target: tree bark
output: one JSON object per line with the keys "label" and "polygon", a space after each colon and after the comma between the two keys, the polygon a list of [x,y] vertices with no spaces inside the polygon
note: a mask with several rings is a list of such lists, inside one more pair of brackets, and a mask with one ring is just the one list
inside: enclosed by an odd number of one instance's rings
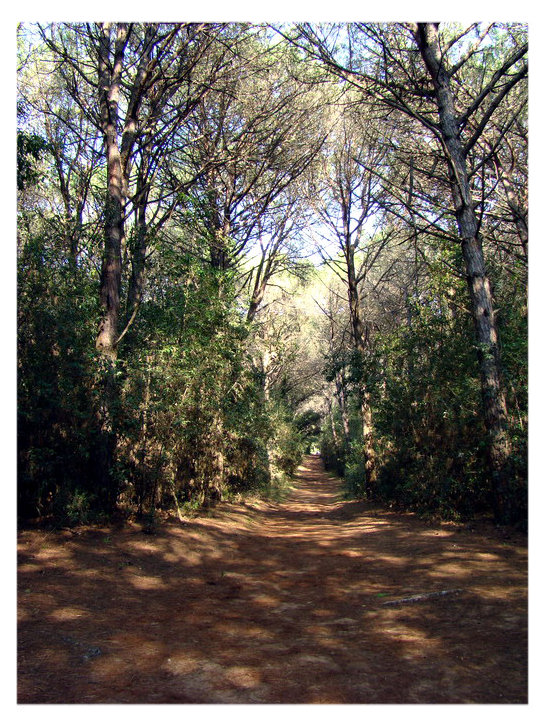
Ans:
{"label": "tree bark", "polygon": [[246,319],[248,323],[252,323],[256,316],[258,310],[264,298],[266,290],[271,274],[271,264],[269,260],[266,261],[264,256],[262,256],[255,277],[254,284]]}
{"label": "tree bark", "polygon": [[336,452],[336,454],[340,452],[340,443],[338,434],[336,428],[333,413],[332,401],[329,396],[326,401],[327,401],[328,412],[331,429],[333,442]]}
{"label": "tree bark", "polygon": [[464,260],[473,316],[481,379],[481,386],[485,425],[488,436],[488,451],[491,469],[494,503],[497,518],[502,521],[506,516],[511,448],[507,430],[507,415],[506,400],[501,377],[499,342],[490,283],[487,273],[477,219],[471,195],[466,159],[460,135],[449,73],[443,64],[436,23],[418,23],[413,26],[414,37],[434,87],[439,117],[441,135],[449,168],[451,190]]}
{"label": "tree bark", "polygon": [[[376,461],[373,428],[373,416],[370,401],[370,396],[365,383],[360,382],[360,404],[362,423],[364,464],[365,468],[365,490],[368,497],[372,497],[377,480]],[[360,301],[356,277],[353,246],[347,242],[345,253],[347,268],[347,279],[350,315],[354,341],[357,350],[363,358],[366,353],[366,334],[360,311]]]}
{"label": "tree bark", "polygon": [[335,377],[336,398],[339,406],[345,443],[346,447],[348,448],[350,441],[350,431],[349,420],[345,390],[345,385],[342,374],[338,372]]}
{"label": "tree bark", "polygon": [[117,354],[118,327],[120,308],[121,270],[121,249],[123,237],[124,186],[121,156],[118,140],[118,111],[124,51],[127,37],[127,26],[122,23],[118,24],[114,52],[113,65],[111,69],[111,23],[104,23],[101,27],[101,36],[99,48],[99,103],[102,129],[105,147],[107,167],[107,183],[105,209],[104,248],[103,252],[100,285],[100,302],[103,312],[96,343],[97,349],[113,363]]}
{"label": "tree bark", "polygon": [[135,216],[136,238],[135,244],[132,256],[132,267],[127,296],[127,327],[131,323],[141,302],[144,291],[146,275],[146,258],[148,250],[148,232],[146,215],[147,211],[148,197],[147,190],[137,190],[135,208]]}
{"label": "tree bark", "polygon": [[373,431],[373,419],[369,393],[365,387],[363,387],[361,406],[361,410],[363,427],[364,454],[365,474],[365,485],[366,495],[370,498],[374,496],[377,479],[376,458]]}
{"label": "tree bark", "polygon": [[117,445],[117,429],[116,424],[119,396],[116,374],[116,366],[121,293],[121,254],[123,237],[124,193],[123,171],[118,139],[118,113],[124,53],[127,36],[127,25],[122,23],[118,24],[113,55],[111,45],[112,27],[109,22],[99,25],[101,33],[98,49],[99,87],[99,107],[106,159],[107,184],[104,214],[104,245],[102,259],[99,300],[103,311],[95,346],[100,354],[102,369],[102,385],[100,411],[101,436],[97,456],[99,493],[105,507],[110,511],[114,509],[117,496],[116,480],[113,476]]}

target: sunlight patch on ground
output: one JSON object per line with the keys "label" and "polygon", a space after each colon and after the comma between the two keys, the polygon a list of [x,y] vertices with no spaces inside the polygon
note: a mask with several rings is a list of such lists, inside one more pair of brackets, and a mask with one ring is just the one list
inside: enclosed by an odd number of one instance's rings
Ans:
{"label": "sunlight patch on ground", "polygon": [[429,575],[433,577],[440,577],[438,578],[457,576],[464,577],[468,577],[470,565],[467,561],[460,563],[451,562],[444,565],[431,566],[429,570]]}
{"label": "sunlight patch on ground", "polygon": [[395,640],[398,646],[402,648],[405,655],[410,656],[416,653],[421,653],[424,649],[427,651],[440,649],[442,645],[442,641],[429,636],[426,631],[409,626],[406,621],[402,625],[385,626],[382,632]]}
{"label": "sunlight patch on ground", "polygon": [[29,573],[37,571],[39,571],[43,568],[42,565],[38,564],[34,564],[28,563],[29,564],[24,564],[20,566],[19,567],[19,571],[22,573]]}
{"label": "sunlight patch on ground", "polygon": [[522,596],[526,597],[527,593],[527,589],[523,586],[515,586],[511,587],[503,584],[500,586],[493,586],[489,585],[479,586],[475,586],[472,588],[472,592],[484,599],[493,599],[505,602],[511,599],[521,599]]}
{"label": "sunlight patch on ground", "polygon": [[224,670],[224,674],[227,679],[237,687],[246,688],[250,688],[257,687],[261,682],[261,677],[260,673],[257,669],[248,667],[241,667],[237,666],[235,667],[230,667]]}
{"label": "sunlight patch on ground", "polygon": [[192,673],[202,665],[203,661],[186,654],[173,654],[172,656],[167,658],[163,664],[163,669],[175,675],[186,675]]}
{"label": "sunlight patch on ground", "polygon": [[279,598],[271,596],[265,595],[260,594],[252,598],[252,602],[256,605],[266,607],[274,607],[279,606],[280,602]]}
{"label": "sunlight patch on ground", "polygon": [[406,566],[409,562],[409,558],[406,556],[396,556],[391,554],[389,555],[382,554],[382,555],[376,557],[376,561],[387,564],[393,564],[401,566]]}
{"label": "sunlight patch on ground", "polygon": [[327,667],[330,671],[337,672],[342,672],[342,669],[332,658],[325,655],[307,654],[297,655],[297,661],[305,666],[305,665],[322,666]]}
{"label": "sunlight patch on ground", "polygon": [[477,552],[474,554],[474,558],[481,560],[492,561],[500,561],[501,559],[498,555],[490,553],[491,552]]}
{"label": "sunlight patch on ground", "polygon": [[138,575],[136,576],[130,576],[129,580],[135,588],[145,590],[166,589],[165,585],[162,579],[158,577]]}
{"label": "sunlight patch on ground", "polygon": [[183,563],[188,566],[197,566],[201,565],[203,561],[203,557],[200,553],[193,551],[188,550],[183,554],[179,554],[175,556],[174,561],[178,563]]}
{"label": "sunlight patch on ground", "polygon": [[94,679],[99,680],[108,680],[119,679],[119,675],[124,675],[127,667],[127,660],[125,655],[111,654],[107,654],[102,656],[101,660],[93,662],[91,666],[91,671]]}
{"label": "sunlight patch on ground", "polygon": [[233,621],[216,625],[214,628],[224,636],[236,637],[238,639],[261,639],[265,637],[271,637],[271,632],[267,629],[261,626],[256,625],[243,622]]}
{"label": "sunlight patch on ground", "polygon": [[[326,633],[322,634],[317,634],[313,635],[315,641],[317,646],[328,649],[336,649],[342,646],[342,641],[338,637],[334,637],[331,633]],[[306,630],[307,633],[310,630]]]}
{"label": "sunlight patch on ground", "polygon": [[345,549],[347,550],[341,550],[338,552],[340,556],[342,556],[350,558],[362,558],[363,556],[363,552],[350,549]]}
{"label": "sunlight patch on ground", "polygon": [[[173,552],[162,554],[162,558],[165,562],[173,564],[179,564],[181,557],[179,554]],[[196,554],[187,551],[183,554],[187,562],[188,558],[195,558]]]}
{"label": "sunlight patch on ground", "polygon": [[163,549],[160,545],[152,544],[148,542],[143,542],[135,539],[128,542],[128,546],[136,551],[140,551],[148,554],[158,552],[158,551],[162,553]]}
{"label": "sunlight patch on ground", "polygon": [[81,609],[77,609],[72,607],[63,607],[54,610],[50,615],[52,619],[61,621],[66,620],[73,620],[89,616],[89,613],[84,613]]}
{"label": "sunlight patch on ground", "polygon": [[313,614],[317,616],[318,617],[326,618],[331,617],[334,613],[331,609],[323,608],[317,608],[313,610]]}

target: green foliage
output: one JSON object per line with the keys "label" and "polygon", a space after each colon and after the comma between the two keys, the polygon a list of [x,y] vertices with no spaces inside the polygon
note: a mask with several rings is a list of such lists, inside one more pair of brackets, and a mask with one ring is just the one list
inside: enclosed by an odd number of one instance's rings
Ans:
{"label": "green foliage", "polygon": [[[394,135],[378,157],[381,182],[370,176],[375,219],[386,226],[367,242],[364,230],[356,253],[368,350],[358,352],[351,346],[346,299],[330,287],[329,338],[322,352],[306,304],[294,305],[289,275],[309,282],[313,264],[305,259],[303,238],[318,189],[331,201],[334,191],[324,172],[335,157],[326,132],[346,95],[339,80],[331,85],[318,62],[304,62],[303,50],[276,42],[265,30],[237,24],[185,29],[174,45],[157,46],[171,35],[160,28],[150,51],[157,82],[140,89],[132,84],[143,59],[145,26],[132,27],[121,86],[121,113],[130,99],[142,101],[132,148],[121,265],[120,331],[130,318],[130,278],[143,264],[146,281],[136,318],[120,340],[115,364],[96,354],[95,341],[101,314],[97,290],[103,241],[106,163],[97,140],[96,56],[91,25],[54,24],[43,32],[59,45],[31,49],[40,33],[20,33],[21,90],[18,113],[21,127],[17,137],[17,185],[20,192],[18,282],[18,502],[20,517],[48,516],[67,523],[95,521],[119,505],[135,511],[153,529],[158,506],[192,511],[222,498],[257,492],[280,495],[306,452],[319,445],[326,466],[344,476],[351,496],[365,497],[361,404],[364,391],[370,396],[378,474],[374,495],[392,504],[457,520],[490,508],[491,489],[474,337],[463,278],[464,263],[451,210],[446,207],[447,180],[433,144],[422,147],[390,111],[382,121],[376,110],[368,125],[363,99],[351,104],[359,128],[357,148],[363,153]],[[501,161],[511,172],[524,211],[526,128],[523,90],[519,109],[505,125],[497,108],[495,128],[507,130],[485,165],[479,143],[472,150],[476,203],[495,292],[508,406],[513,478],[507,496],[512,522],[525,521],[527,465],[527,367],[526,244],[514,234],[513,205],[499,202]],[[462,88],[481,90],[509,49],[519,47],[527,34],[524,26],[495,26],[480,51],[457,71]],[[406,29],[392,25],[377,36],[400,40],[399,92],[418,67],[418,55],[405,46]],[[260,291],[260,310],[252,328],[245,320],[245,307],[258,276],[277,290],[269,298]],[[351,42],[351,61],[366,63],[366,44]],[[178,75],[180,42],[190,51],[188,71]],[[413,203],[411,244],[403,221]],[[419,222],[430,224],[435,237],[416,233]],[[343,258],[333,262],[336,275],[343,275]],[[326,353],[322,377],[316,361]],[[358,167],[356,146],[348,157]],[[313,201],[299,196],[308,187]]]}
{"label": "green foliage", "polygon": [[345,451],[337,447],[331,435],[325,431],[320,440],[319,447],[322,460],[327,471],[334,472],[341,477],[345,476],[346,456]]}
{"label": "green foliage", "polygon": [[347,497],[366,499],[366,487],[365,489],[366,478],[364,462],[361,451],[352,448],[346,456],[344,467],[344,481]]}
{"label": "green foliage", "polygon": [[45,139],[38,135],[29,133],[22,131],[17,131],[17,189],[21,191],[37,182],[39,178],[39,173],[36,166],[45,151],[49,151],[49,144]]}
{"label": "green foliage", "polygon": [[62,255],[43,234],[30,238],[20,253],[18,268],[18,446],[19,512],[22,517],[53,513],[60,515],[69,501],[67,494],[76,492],[93,494],[94,488],[95,459],[94,454],[98,434],[94,388],[95,381],[93,342],[93,324],[97,313],[94,302],[95,281],[71,269]]}
{"label": "green foliage", "polygon": [[[483,421],[479,375],[475,350],[467,345],[472,336],[472,323],[461,302],[465,302],[466,292],[464,284],[435,271],[429,282],[428,292],[407,301],[404,322],[377,335],[372,350],[364,357],[344,356],[337,366],[347,372],[345,391],[354,409],[359,382],[365,381],[372,404],[378,476],[374,497],[392,505],[412,510],[423,516],[434,515],[453,520],[467,519],[477,514],[491,511],[491,486]],[[524,523],[526,511],[526,331],[525,308],[513,305],[514,300],[521,300],[521,293],[512,290],[512,305],[501,296],[499,320],[511,417],[509,431],[513,452],[513,478],[507,499],[512,507],[512,523]],[[330,427],[323,424],[321,451],[326,467],[344,476],[348,496],[364,497],[365,475],[361,436],[352,426],[350,446],[334,443]],[[335,379],[336,365],[330,360],[328,371],[330,380]],[[334,426],[342,432],[337,408],[334,412]]]}
{"label": "green foliage", "polygon": [[376,389],[375,395],[381,399],[376,421],[383,465],[378,481],[378,495],[388,501],[427,514],[435,513],[447,518],[466,517],[488,506],[484,435],[480,415],[480,389],[476,362],[466,342],[471,334],[470,323],[466,317],[456,315],[448,300],[434,296],[413,305],[412,323],[381,339],[378,355],[387,363],[383,392]]}
{"label": "green foliage", "polygon": [[284,472],[293,472],[301,457],[301,445],[286,413],[265,402],[262,377],[254,368],[246,353],[249,330],[240,317],[229,272],[221,272],[190,256],[175,256],[167,249],[162,251],[161,266],[151,274],[150,289],[154,294],[141,305],[139,322],[125,352],[125,373],[122,394],[123,419],[121,423],[119,457],[126,465],[124,501],[137,507],[140,513],[157,505],[191,508],[239,493],[247,493],[270,489],[274,480]]}
{"label": "green foliage", "polygon": [[525,270],[512,270],[509,275],[505,269],[497,269],[494,260],[491,264],[495,274],[496,282],[495,294],[498,305],[498,322],[500,334],[503,373],[509,417],[508,422],[508,432],[512,450],[509,492],[505,494],[507,505],[507,519],[525,528],[527,523],[528,495],[528,330]]}
{"label": "green foliage", "polygon": [[322,416],[320,412],[309,409],[298,414],[293,421],[296,429],[301,439],[302,446],[305,452],[309,453],[317,448],[321,432],[321,424]]}
{"label": "green foliage", "polygon": [[[262,379],[245,353],[249,332],[238,313],[229,274],[221,274],[189,256],[169,256],[168,252],[150,279],[151,296],[142,303],[140,317],[121,350],[116,369],[118,396],[114,407],[116,422],[116,459],[110,474],[124,506],[136,509],[143,517],[159,506],[193,508],[236,493],[279,490],[284,473],[292,474],[302,458],[303,438],[285,405],[265,402]],[[93,281],[57,257],[50,241],[36,237],[25,246],[19,261],[19,498],[21,517],[52,514],[59,520],[89,522],[105,507],[95,460],[101,444],[100,407],[96,387],[102,376],[93,347],[97,314]]]}
{"label": "green foliage", "polygon": [[96,515],[92,510],[89,494],[77,490],[71,494],[65,507],[66,516],[68,517],[69,523],[75,525],[88,523]]}
{"label": "green foliage", "polygon": [[298,430],[297,426],[293,419],[291,414],[285,406],[279,405],[272,414],[272,423],[274,435],[272,446],[273,446],[273,453],[272,460],[274,465],[277,470],[290,476],[294,475],[296,469],[301,462],[304,451],[304,437],[302,432]]}

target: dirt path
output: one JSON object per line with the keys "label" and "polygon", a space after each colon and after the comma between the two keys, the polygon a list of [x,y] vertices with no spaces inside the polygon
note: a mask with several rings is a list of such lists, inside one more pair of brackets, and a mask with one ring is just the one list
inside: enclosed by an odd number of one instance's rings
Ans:
{"label": "dirt path", "polygon": [[[19,541],[19,703],[526,703],[527,553],[523,536],[501,541],[494,532],[476,533],[454,527],[429,527],[417,519],[339,498],[338,482],[324,473],[317,457],[310,457],[300,470],[290,497],[282,504],[221,505],[212,517],[163,524],[155,535],[145,535],[136,524],[119,528],[85,528],[59,533],[22,531]],[[453,589],[443,596],[385,606],[385,602]]]}

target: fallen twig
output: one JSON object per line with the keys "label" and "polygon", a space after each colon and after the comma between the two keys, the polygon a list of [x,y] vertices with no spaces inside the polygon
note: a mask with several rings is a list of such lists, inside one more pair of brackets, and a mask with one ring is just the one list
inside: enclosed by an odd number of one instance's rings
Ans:
{"label": "fallen twig", "polygon": [[381,606],[385,607],[390,606],[395,606],[400,604],[416,602],[457,593],[461,593],[462,589],[450,589],[446,590],[414,595],[396,600],[384,602]]}

